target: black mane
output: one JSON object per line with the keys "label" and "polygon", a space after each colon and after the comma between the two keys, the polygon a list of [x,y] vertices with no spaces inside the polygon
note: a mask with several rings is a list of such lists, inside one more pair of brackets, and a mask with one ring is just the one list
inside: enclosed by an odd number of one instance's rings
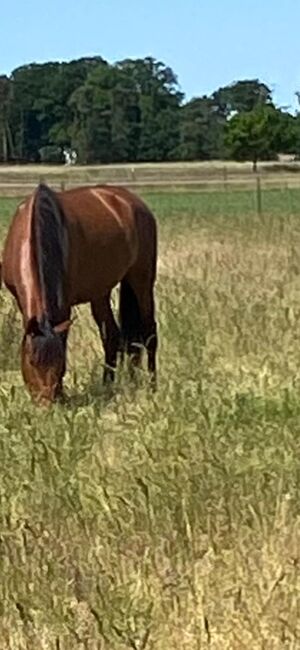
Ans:
{"label": "black mane", "polygon": [[46,311],[46,315],[50,322],[59,322],[64,313],[66,294],[66,279],[68,248],[68,241],[66,224],[64,212],[56,194],[46,184],[40,184],[36,190],[33,207],[32,232],[39,280]]}

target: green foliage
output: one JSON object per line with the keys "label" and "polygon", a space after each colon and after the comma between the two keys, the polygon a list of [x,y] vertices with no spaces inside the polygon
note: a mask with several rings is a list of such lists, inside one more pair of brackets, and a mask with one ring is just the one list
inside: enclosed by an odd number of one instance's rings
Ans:
{"label": "green foliage", "polygon": [[115,67],[103,65],[92,71],[85,83],[72,95],[70,103],[75,115],[72,144],[78,148],[80,158],[85,162],[97,161],[103,163],[115,161],[120,162],[128,160],[169,160],[178,142],[179,116],[178,108],[182,97],[176,88],[177,82],[172,72],[161,63],[148,58],[134,61],[128,60],[118,63]]}
{"label": "green foliage", "polygon": [[[81,162],[120,162],[128,160],[167,160],[172,158],[179,141],[179,108],[182,96],[178,89],[177,80],[171,69],[149,57],[143,60],[126,60],[111,66],[100,57],[95,57],[66,63],[33,64],[16,69],[12,74],[10,82],[13,90],[9,108],[9,117],[4,117],[4,102],[2,102],[2,119],[0,113],[0,131],[6,133],[4,124],[9,123],[13,133],[10,157],[35,161],[39,159],[39,150],[53,145],[77,147]],[[7,149],[7,135],[3,139]],[[4,84],[0,85],[0,98]]]}
{"label": "green foliage", "polygon": [[[229,117],[234,113],[238,114],[254,110],[258,107],[271,106],[271,93],[267,86],[256,80],[244,80],[219,89],[209,97],[196,98],[187,103],[182,109],[181,124],[181,142],[179,150],[181,159],[194,160],[225,159],[228,155],[225,143],[225,134]],[[231,148],[229,148],[229,155],[231,155]],[[237,159],[246,159],[242,157]]]}
{"label": "green foliage", "polygon": [[282,124],[282,113],[271,106],[263,106],[259,105],[251,111],[238,113],[229,120],[226,127],[225,142],[229,151],[229,157],[238,160],[252,160],[255,165],[258,160],[266,160],[274,158],[281,149],[282,139],[280,131]]}
{"label": "green foliage", "polygon": [[213,92],[212,98],[215,104],[219,106],[220,111],[227,117],[231,115],[232,112],[250,112],[258,106],[270,105],[272,102],[272,97],[270,89],[263,83],[256,79],[253,80],[242,80],[221,88],[214,93]]}
{"label": "green foliage", "polygon": [[54,144],[63,145],[70,145],[70,139],[69,130],[73,122],[73,115],[68,103],[72,94],[84,81],[91,69],[101,63],[102,59],[98,57],[81,59],[67,63],[48,63],[40,65],[34,64],[24,66],[13,71],[11,78],[13,89],[13,99],[10,110],[10,118],[14,136],[14,142],[15,156],[22,159],[33,160],[38,160],[38,151],[41,147]]}
{"label": "green foliage", "polygon": [[[40,161],[39,151],[50,151],[48,147],[76,148],[80,163],[98,163],[183,160],[202,160],[225,159],[234,148],[229,138],[229,149],[225,143],[227,121],[235,114],[274,108],[270,89],[258,79],[242,80],[216,90],[211,96],[196,97],[184,104],[176,75],[171,68],[151,57],[140,59],[128,59],[112,64],[97,56],[68,62],[25,65],[13,71],[10,78],[0,76],[0,160]],[[300,131],[299,120],[277,109],[279,131],[275,148],[273,138],[267,129],[269,141],[256,146],[264,157],[275,156],[277,151],[300,154]],[[240,159],[252,155],[253,142],[247,154],[237,151],[234,155]]]}
{"label": "green foliage", "polygon": [[181,114],[180,145],[178,149],[179,157],[184,160],[200,160],[221,159],[225,157],[224,152],[224,128],[226,120],[218,105],[212,98],[204,97],[202,98],[196,98],[187,103],[181,110]]}
{"label": "green foliage", "polygon": [[11,98],[11,83],[7,76],[1,74],[0,79],[0,161],[7,162],[9,155],[9,143],[11,139],[11,135],[9,127],[9,109]]}

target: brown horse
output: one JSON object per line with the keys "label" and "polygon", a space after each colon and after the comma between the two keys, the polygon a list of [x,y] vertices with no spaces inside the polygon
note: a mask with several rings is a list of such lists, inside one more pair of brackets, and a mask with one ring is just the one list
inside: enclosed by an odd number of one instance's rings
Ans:
{"label": "brown horse", "polygon": [[[154,383],[157,340],[154,299],[157,253],[157,235],[155,218],[140,198],[125,189],[109,186],[84,187],[56,193],[42,183],[31,196],[19,206],[13,218],[4,247],[2,269],[3,281],[15,298],[23,316],[24,329],[21,356],[23,378],[32,396],[41,401],[51,402],[62,393],[62,384],[66,366],[66,348],[72,306],[82,303],[90,303],[93,316],[99,328],[105,352],[104,381],[114,378],[118,352],[122,349],[129,354],[132,367],[140,364],[142,347],[147,349],[149,370]],[[110,303],[111,290],[120,282],[119,328],[115,320]]]}

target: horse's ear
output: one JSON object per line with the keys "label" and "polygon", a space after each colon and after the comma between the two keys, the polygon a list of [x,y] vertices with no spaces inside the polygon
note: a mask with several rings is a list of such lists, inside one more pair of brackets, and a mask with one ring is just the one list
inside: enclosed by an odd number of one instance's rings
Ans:
{"label": "horse's ear", "polygon": [[68,331],[73,321],[71,320],[67,320],[53,327],[53,331],[57,334],[63,333]]}

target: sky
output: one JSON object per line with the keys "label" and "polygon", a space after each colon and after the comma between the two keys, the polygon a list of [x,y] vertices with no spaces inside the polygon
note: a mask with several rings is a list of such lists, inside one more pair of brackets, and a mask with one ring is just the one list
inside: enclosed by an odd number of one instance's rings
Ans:
{"label": "sky", "polygon": [[3,0],[1,8],[0,41],[0,73],[9,73],[15,68],[26,63],[52,60],[69,60],[85,56],[100,55],[111,63],[129,57],[142,57],[150,55],[170,66],[177,75],[180,86],[187,99],[205,94],[209,94],[218,88],[239,79],[258,78],[268,84],[273,91],[277,105],[292,108],[296,108],[295,91],[300,90],[300,0],[45,0]]}

